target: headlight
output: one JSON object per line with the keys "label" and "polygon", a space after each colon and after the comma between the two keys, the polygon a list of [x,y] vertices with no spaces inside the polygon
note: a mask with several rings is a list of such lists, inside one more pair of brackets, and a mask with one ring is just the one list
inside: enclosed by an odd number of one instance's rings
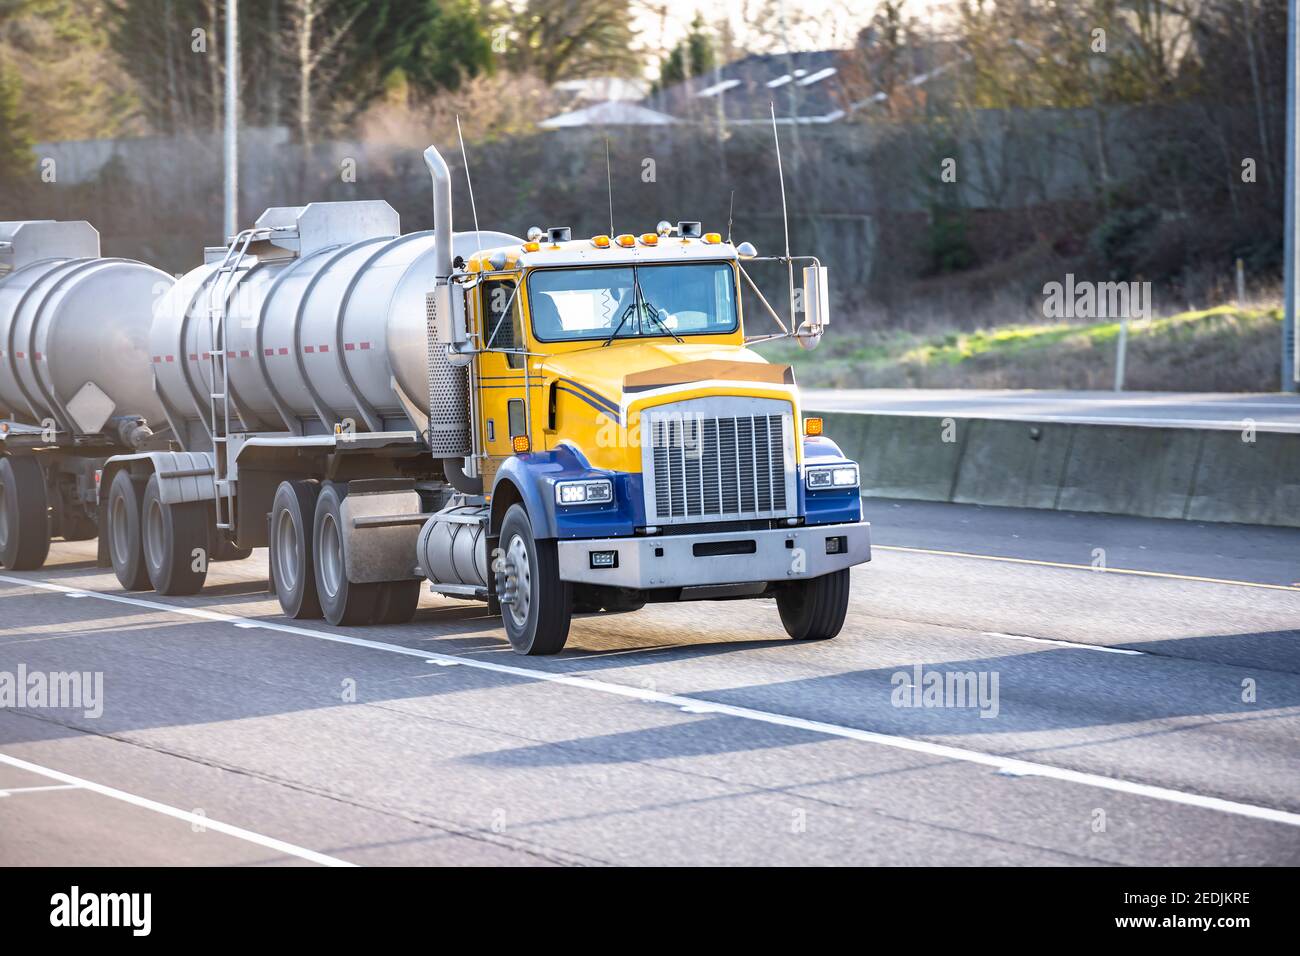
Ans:
{"label": "headlight", "polygon": [[561,505],[573,505],[607,503],[613,501],[612,484],[608,479],[569,481],[557,482],[555,486],[555,501]]}
{"label": "headlight", "polygon": [[805,469],[805,479],[806,487],[810,490],[823,490],[835,488],[848,488],[858,486],[859,482],[858,468],[856,464],[849,463],[836,465],[812,466]]}

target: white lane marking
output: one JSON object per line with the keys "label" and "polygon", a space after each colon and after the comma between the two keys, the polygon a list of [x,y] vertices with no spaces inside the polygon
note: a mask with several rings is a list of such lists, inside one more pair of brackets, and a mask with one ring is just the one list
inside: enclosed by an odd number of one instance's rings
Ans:
{"label": "white lane marking", "polygon": [[1137,650],[1101,645],[1094,645],[1075,642],[999,632],[982,632],[983,636],[1079,649],[1125,655],[1147,656],[1142,652]]}
{"label": "white lane marking", "polygon": [[1273,590],[1300,592],[1300,585],[1286,585],[1189,575],[1167,572],[1109,567],[976,553],[902,546],[892,546],[872,543],[873,550],[878,550],[983,560],[998,562],[1087,571],[1100,574],[1113,574],[1137,576]]}
{"label": "white lane marking", "polygon": [[0,798],[9,797],[16,794],[23,794],[27,793],[82,789],[78,784],[58,784],[57,785],[22,787],[0,789]]}
{"label": "white lane marking", "polygon": [[[257,621],[263,629],[416,658],[424,662],[463,666],[529,680],[535,680],[642,701],[665,704],[690,712],[703,712],[864,742],[939,758],[986,766],[1015,775],[1041,777],[1270,822],[1300,827],[1300,813],[1250,804],[972,750],[696,698],[658,692],[649,689],[467,657],[439,653],[266,620]],[[183,615],[214,622],[236,624],[250,620],[239,616],[90,590],[89,595],[110,602]],[[59,592],[71,589],[51,582],[0,575],[1,582]]]}
{"label": "white lane marking", "polygon": [[355,864],[229,824],[152,800],[17,758],[0,752],[0,763],[63,782],[72,786],[211,830],[288,855],[329,867],[351,867]]}

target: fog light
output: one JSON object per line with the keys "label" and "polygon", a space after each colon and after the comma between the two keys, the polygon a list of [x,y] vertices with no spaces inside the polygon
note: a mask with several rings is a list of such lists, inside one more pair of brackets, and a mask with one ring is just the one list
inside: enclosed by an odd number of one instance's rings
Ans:
{"label": "fog light", "polygon": [[825,539],[825,551],[827,555],[838,554],[844,554],[847,550],[847,540],[846,536],[834,536]]}
{"label": "fog light", "polygon": [[605,569],[618,567],[618,553],[615,549],[614,551],[593,551],[589,552],[589,564],[591,569]]}

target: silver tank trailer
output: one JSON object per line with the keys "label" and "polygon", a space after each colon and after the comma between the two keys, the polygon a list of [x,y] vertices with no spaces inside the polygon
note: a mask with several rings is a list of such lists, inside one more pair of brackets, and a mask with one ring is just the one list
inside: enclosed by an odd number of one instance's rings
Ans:
{"label": "silver tank trailer", "polygon": [[[212,306],[224,304],[232,428],[298,434],[329,433],[348,422],[359,432],[426,427],[430,399],[426,296],[434,286],[437,250],[433,230],[401,235],[398,214],[384,201],[323,203],[268,209],[255,223],[260,232],[236,272],[222,277],[225,249],[209,250],[209,262],[182,277],[156,307],[150,335],[150,351],[158,388],[188,448],[205,441],[211,383]],[[452,254],[465,257],[480,248],[523,241],[501,232],[455,234]],[[468,408],[458,413],[467,428]]]}
{"label": "silver tank trailer", "polygon": [[174,285],[173,277],[140,262],[100,257],[98,232],[87,222],[25,221],[0,223],[0,407],[15,419],[38,425],[48,418],[79,436],[98,433],[114,418],[142,417],[156,428],[164,421],[162,407],[151,385],[148,340],[154,302]]}

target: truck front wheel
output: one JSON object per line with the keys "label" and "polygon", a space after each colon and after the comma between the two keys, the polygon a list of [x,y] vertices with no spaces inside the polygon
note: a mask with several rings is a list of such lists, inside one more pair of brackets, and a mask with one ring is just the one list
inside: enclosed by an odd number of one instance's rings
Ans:
{"label": "truck front wheel", "polygon": [[504,627],[514,650],[523,655],[546,655],[560,653],[567,640],[573,607],[572,584],[560,580],[557,548],[554,540],[535,540],[526,510],[519,504],[513,504],[507,512],[500,535],[500,567],[496,591],[500,595]]}
{"label": "truck front wheel", "polygon": [[850,572],[847,568],[824,575],[788,584],[777,591],[776,600],[782,622],[789,636],[796,640],[824,640],[834,638],[842,628],[846,615],[849,596]]}

